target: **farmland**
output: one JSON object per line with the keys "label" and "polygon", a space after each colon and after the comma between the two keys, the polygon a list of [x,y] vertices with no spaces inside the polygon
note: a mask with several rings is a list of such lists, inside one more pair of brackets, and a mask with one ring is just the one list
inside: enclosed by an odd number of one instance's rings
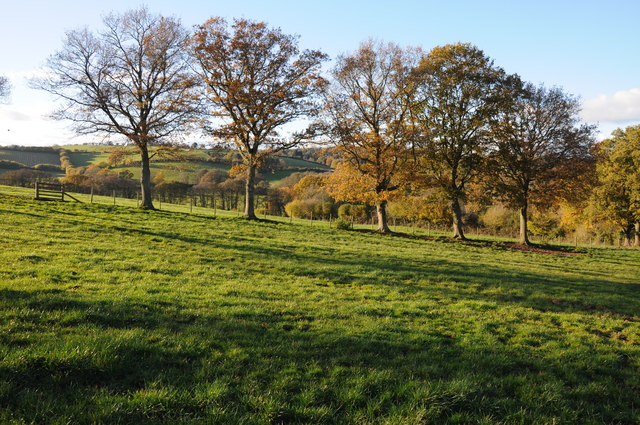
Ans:
{"label": "farmland", "polygon": [[[226,172],[230,170],[230,164],[209,161],[209,156],[205,150],[190,150],[185,153],[193,160],[185,161],[176,161],[156,160],[151,163],[151,173],[153,178],[161,171],[166,181],[179,181],[193,184],[197,183],[196,171],[201,170],[211,170],[216,169]],[[71,146],[63,147],[68,150],[71,161],[75,167],[97,165],[105,162],[112,148],[105,146]],[[273,184],[293,173],[302,170],[327,171],[329,167],[318,163],[295,158],[282,157],[286,168],[270,173],[266,173],[264,177]],[[114,171],[130,171],[136,180],[140,178],[140,167],[121,165],[114,168]]]}
{"label": "farmland", "polygon": [[44,152],[25,150],[17,150],[0,148],[0,160],[5,160],[12,161],[32,167],[38,164],[48,164],[59,165],[60,161],[58,152]]}
{"label": "farmland", "polygon": [[[228,173],[231,164],[220,162],[211,162],[206,150],[200,149],[185,152],[193,159],[186,161],[180,161],[154,160],[151,164],[151,173],[153,178],[160,172],[166,181],[178,181],[193,184],[198,183],[198,177],[196,173],[200,170],[220,170]],[[73,167],[87,167],[91,165],[106,167],[109,155],[115,148],[111,146],[99,145],[68,145],[59,147],[68,152],[69,158]],[[39,152],[38,149],[21,148],[20,150],[12,149],[0,149],[0,160],[14,161],[29,167],[39,164],[47,164],[60,165],[59,153],[54,151],[50,152]],[[264,174],[264,178],[272,184],[278,183],[279,181],[297,171],[325,171],[330,168],[326,165],[298,158],[280,157],[284,163],[284,168]],[[112,168],[116,172],[129,171],[135,180],[140,178],[140,167],[136,165],[119,165]],[[4,170],[0,163],[0,173]],[[60,176],[59,172],[54,175]]]}
{"label": "farmland", "polygon": [[489,238],[458,244],[439,234],[381,236],[360,228],[353,231],[330,229],[327,222],[283,221],[248,222],[225,212],[214,218],[208,209],[144,212],[125,206],[32,201],[23,189],[0,187],[0,342],[0,423],[218,423],[222,424],[315,423],[336,424],[499,423],[637,423],[640,419],[640,348],[639,251],[630,249],[561,247],[559,251],[523,252],[500,240]]}

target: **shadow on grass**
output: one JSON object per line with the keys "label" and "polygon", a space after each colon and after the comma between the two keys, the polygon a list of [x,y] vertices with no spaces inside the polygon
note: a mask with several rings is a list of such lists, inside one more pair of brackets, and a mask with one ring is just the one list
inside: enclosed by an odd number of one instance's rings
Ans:
{"label": "shadow on grass", "polygon": [[[210,244],[235,253],[256,263],[255,269],[247,268],[247,275],[263,273],[260,264],[281,270],[282,274],[319,278],[338,285],[357,285],[368,284],[388,286],[410,292],[420,292],[427,296],[507,303],[544,311],[597,311],[609,313],[615,316],[636,316],[640,308],[640,300],[636,295],[640,289],[640,283],[620,282],[589,276],[585,273],[569,273],[564,266],[560,267],[553,264],[538,264],[539,272],[530,271],[527,262],[521,265],[505,264],[481,265],[465,259],[463,252],[460,259],[424,256],[420,261],[396,258],[393,254],[378,256],[365,252],[361,254],[337,255],[332,249],[310,249],[303,253],[292,247],[283,247],[280,242],[261,241],[260,245],[243,237],[237,237],[211,240],[204,236],[185,236],[181,234],[129,228],[124,231],[176,240],[205,247]],[[498,253],[509,250],[501,244],[497,249]],[[480,245],[491,249],[492,245],[481,242]],[[405,282],[422,282],[416,286]],[[420,244],[416,241],[415,248],[420,250]],[[444,282],[454,285],[439,285]],[[564,302],[551,302],[558,299]],[[498,292],[490,290],[500,288]]]}
{"label": "shadow on grass", "polygon": [[348,231],[359,233],[369,234],[421,241],[428,241],[446,243],[453,243],[464,246],[481,247],[495,249],[509,250],[542,254],[573,255],[581,255],[586,254],[586,251],[568,246],[562,246],[539,243],[522,244],[517,242],[501,241],[497,241],[468,238],[462,240],[446,236],[440,236],[418,235],[401,232],[381,233],[376,230],[364,229],[352,229]]}
{"label": "shadow on grass", "polygon": [[[213,237],[205,232],[185,231],[180,223],[201,224],[201,217],[194,217],[188,214],[160,213],[167,221],[167,230],[159,230],[155,227],[141,227],[134,214],[149,214],[135,210],[124,213],[114,207],[92,206],[91,222],[79,220],[67,221],[72,224],[92,227],[104,234],[144,236],[153,243],[153,239],[176,241],[202,248],[202,252],[212,245],[248,261],[246,274],[260,273],[265,265],[279,270],[284,275],[311,277],[324,280],[326,284],[345,285],[360,285],[367,284],[393,287],[402,291],[423,293],[425,297],[451,298],[505,303],[547,311],[597,311],[619,316],[636,316],[640,308],[640,300],[637,296],[640,284],[628,281],[618,282],[598,275],[581,272],[579,261],[589,261],[588,256],[576,256],[573,264],[574,270],[567,270],[566,264],[536,263],[536,254],[520,257],[521,264],[501,264],[497,257],[492,259],[492,264],[481,264],[465,258],[465,249],[479,247],[488,255],[498,256],[509,251],[511,245],[487,241],[454,242],[457,256],[423,255],[420,260],[396,257],[393,252],[376,253],[366,249],[346,254],[330,248],[310,248],[300,249],[293,244],[283,246],[283,239],[265,237],[258,243],[249,236]],[[245,222],[256,233],[271,231],[277,224],[279,232],[294,232],[298,238],[302,229],[283,226],[279,222],[270,220]],[[404,234],[391,234],[391,238],[407,238],[406,248],[418,250],[423,249],[423,243],[447,243],[450,238],[436,238],[435,242],[429,238]],[[333,236],[346,241],[361,236],[337,232]],[[354,242],[365,246],[372,240]],[[236,219],[222,220],[232,224]]]}
{"label": "shadow on grass", "polygon": [[[315,319],[298,313],[261,310],[246,312],[189,310],[189,306],[177,303],[162,307],[149,302],[101,302],[69,297],[65,292],[1,290],[0,305],[5,308],[41,313],[16,319],[18,327],[48,328],[56,338],[32,332],[30,341],[12,345],[12,335],[3,334],[4,342],[21,353],[10,355],[0,363],[0,409],[15,419],[42,424],[65,420],[74,423],[283,423],[441,423],[452,421],[475,423],[480,421],[538,423],[557,421],[563,423],[632,423],[638,416],[630,407],[638,400],[633,377],[638,368],[626,356],[603,348],[596,356],[591,347],[576,347],[564,355],[544,357],[535,347],[499,345],[440,332],[412,333],[399,327],[356,329],[347,334],[315,323]],[[74,316],[74,320],[51,324],[47,316]],[[599,363],[598,354],[618,360]]]}
{"label": "shadow on grass", "polygon": [[[505,303],[546,311],[595,311],[628,318],[636,317],[640,309],[640,299],[636,296],[640,288],[640,283],[622,282],[591,276],[578,269],[570,272],[565,265],[536,263],[537,272],[531,271],[530,263],[535,265],[535,256],[520,264],[502,264],[494,259],[493,265],[481,264],[465,259],[465,252],[460,252],[460,257],[423,256],[419,261],[400,258],[391,253],[376,256],[366,250],[357,254],[341,255],[332,249],[308,248],[302,253],[295,245],[283,246],[281,240],[265,238],[259,244],[251,238],[240,236],[213,239],[205,234],[190,234],[183,230],[169,231],[141,228],[132,224],[124,226],[106,220],[98,226],[103,231],[107,230],[121,234],[141,235],[160,240],[172,240],[203,247],[203,252],[211,245],[230,252],[253,263],[255,267],[247,267],[246,275],[260,274],[265,265],[280,270],[283,275],[320,278],[337,285],[359,285],[368,284],[389,286],[409,292],[419,292],[428,297],[450,298]],[[458,247],[480,247],[495,255],[510,252],[514,244],[499,242],[472,240],[452,243]],[[421,242],[450,243],[453,239],[393,234],[387,237],[406,237],[417,251],[422,248]],[[255,226],[258,233],[261,225],[279,225],[283,223],[267,220],[249,221],[233,218],[229,221],[241,220]],[[187,214],[183,214],[182,220],[188,221],[195,220]],[[580,254],[575,256],[588,261],[588,256]],[[293,233],[297,229],[286,229]]]}

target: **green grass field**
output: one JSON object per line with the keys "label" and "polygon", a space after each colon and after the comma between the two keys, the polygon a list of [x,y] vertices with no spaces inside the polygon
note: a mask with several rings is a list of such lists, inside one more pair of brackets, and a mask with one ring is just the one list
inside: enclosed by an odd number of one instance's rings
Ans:
{"label": "green grass field", "polygon": [[90,165],[97,165],[106,162],[109,155],[109,151],[89,151],[83,152],[73,151],[69,151],[69,159],[74,167],[86,167]]}
{"label": "green grass field", "polygon": [[47,152],[25,151],[9,149],[4,149],[0,148],[0,160],[5,160],[14,161],[25,165],[29,167],[39,164],[45,164],[60,165],[59,153],[53,152]]}
{"label": "green grass field", "polygon": [[[195,159],[200,157],[201,161],[175,162],[158,160],[151,163],[152,178],[162,171],[165,181],[179,181],[191,184],[198,184],[196,172],[203,169],[208,170],[216,169],[228,172],[230,168],[228,164],[208,162],[209,155],[203,150],[191,150],[188,154]],[[68,150],[70,160],[75,167],[85,167],[91,165],[97,165],[106,161],[110,151],[114,147],[101,145],[70,145],[60,147]],[[295,158],[282,157],[287,168],[276,172],[264,174],[264,178],[272,184],[276,184],[293,173],[300,170],[315,170],[321,172],[331,169],[326,165]],[[126,170],[132,173],[134,179],[139,179],[141,172],[139,166],[120,166],[113,169],[117,172]]]}
{"label": "green grass field", "polygon": [[213,218],[211,210],[163,205],[163,211],[145,212],[131,207],[135,201],[117,200],[118,205],[32,201],[24,189],[0,187],[0,410],[0,424],[635,424],[640,421],[640,250],[589,247],[549,254],[512,251],[505,244],[489,240],[466,244],[454,243],[440,235],[382,236],[368,232],[331,230],[327,222],[277,221],[247,222],[228,213]]}

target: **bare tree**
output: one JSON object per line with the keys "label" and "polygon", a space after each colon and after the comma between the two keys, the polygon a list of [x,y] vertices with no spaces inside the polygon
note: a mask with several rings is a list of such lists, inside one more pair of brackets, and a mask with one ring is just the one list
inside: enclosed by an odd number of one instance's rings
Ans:
{"label": "bare tree", "polygon": [[419,50],[403,49],[393,44],[385,45],[369,41],[362,44],[353,55],[340,57],[333,73],[333,83],[327,94],[326,109],[333,139],[345,160],[333,174],[330,180],[329,190],[336,199],[361,201],[376,206],[378,219],[378,232],[391,233],[387,221],[386,203],[399,189],[410,152],[408,148],[414,134],[414,127],[411,120],[411,101],[413,89],[411,72],[418,60]]}
{"label": "bare tree", "polygon": [[494,147],[490,155],[490,168],[494,190],[499,197],[520,212],[520,230],[519,241],[523,244],[530,244],[528,236],[528,219],[529,207],[532,202],[539,206],[546,206],[565,195],[578,175],[588,169],[593,138],[594,127],[579,123],[580,101],[557,88],[549,89],[522,82],[518,76],[511,76],[505,86],[507,99],[492,120],[492,132]]}
{"label": "bare tree", "polygon": [[326,83],[320,74],[321,64],[327,56],[318,51],[299,51],[296,37],[282,33],[280,29],[269,28],[266,23],[239,19],[229,26],[223,18],[213,18],[198,27],[192,39],[192,48],[198,74],[207,88],[207,100],[210,106],[213,128],[210,135],[221,142],[230,141],[240,150],[246,174],[245,218],[255,219],[254,206],[254,189],[257,168],[267,155],[292,147],[314,135],[312,125],[305,130],[282,135],[283,127],[302,118],[313,117],[319,109],[318,97]]}
{"label": "bare tree", "polygon": [[124,136],[128,142],[136,146],[140,154],[142,170],[141,176],[142,208],[153,209],[151,190],[150,160],[153,155],[150,151],[150,145],[166,144],[192,121],[196,110],[195,101],[195,81],[190,74],[186,49],[188,34],[177,20],[151,14],[147,9],[142,8],[119,15],[109,15],[104,19],[105,31],[96,34],[86,29],[70,31],[66,34],[63,48],[48,59],[45,68],[48,76],[34,81],[34,85],[63,99],[65,105],[54,114],[54,118],[72,121],[75,132],[84,135]]}
{"label": "bare tree", "polygon": [[9,98],[11,91],[11,85],[9,79],[5,76],[0,76],[0,101],[5,101]]}
{"label": "bare tree", "polygon": [[415,115],[422,129],[423,136],[417,150],[420,165],[427,180],[442,191],[450,201],[453,215],[453,234],[455,238],[465,239],[462,216],[462,203],[466,196],[466,186],[479,171],[490,141],[489,132],[489,121],[499,106],[500,83],[504,73],[479,49],[471,44],[458,44],[435,47],[422,61],[415,74],[419,88],[416,98]]}

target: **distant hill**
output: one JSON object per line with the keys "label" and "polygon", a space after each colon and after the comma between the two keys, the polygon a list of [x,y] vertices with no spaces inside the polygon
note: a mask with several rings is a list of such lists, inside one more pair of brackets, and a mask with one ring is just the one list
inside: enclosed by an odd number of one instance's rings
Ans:
{"label": "distant hill", "polygon": [[[50,148],[28,147],[14,147],[0,148],[0,172],[17,169],[21,165],[28,169],[39,164],[47,164],[60,165],[59,155],[61,150],[67,151],[73,167],[86,167],[91,165],[106,166],[109,155],[116,147],[105,145],[68,145]],[[231,163],[220,159],[216,160],[209,154],[214,152],[206,149],[185,149],[185,153],[194,159],[186,162],[171,161],[164,159],[152,160],[151,169],[152,177],[161,172],[163,173],[165,180],[183,182],[193,184],[197,183],[197,171],[217,169],[227,171],[231,168]],[[325,164],[304,159],[285,156],[277,156],[282,162],[282,167],[271,172],[264,173],[264,177],[271,183],[275,183],[295,172],[307,171],[324,172],[331,169]],[[118,171],[130,171],[136,179],[140,177],[140,167],[136,164],[137,157],[133,155],[129,164],[117,166],[111,168]]]}

